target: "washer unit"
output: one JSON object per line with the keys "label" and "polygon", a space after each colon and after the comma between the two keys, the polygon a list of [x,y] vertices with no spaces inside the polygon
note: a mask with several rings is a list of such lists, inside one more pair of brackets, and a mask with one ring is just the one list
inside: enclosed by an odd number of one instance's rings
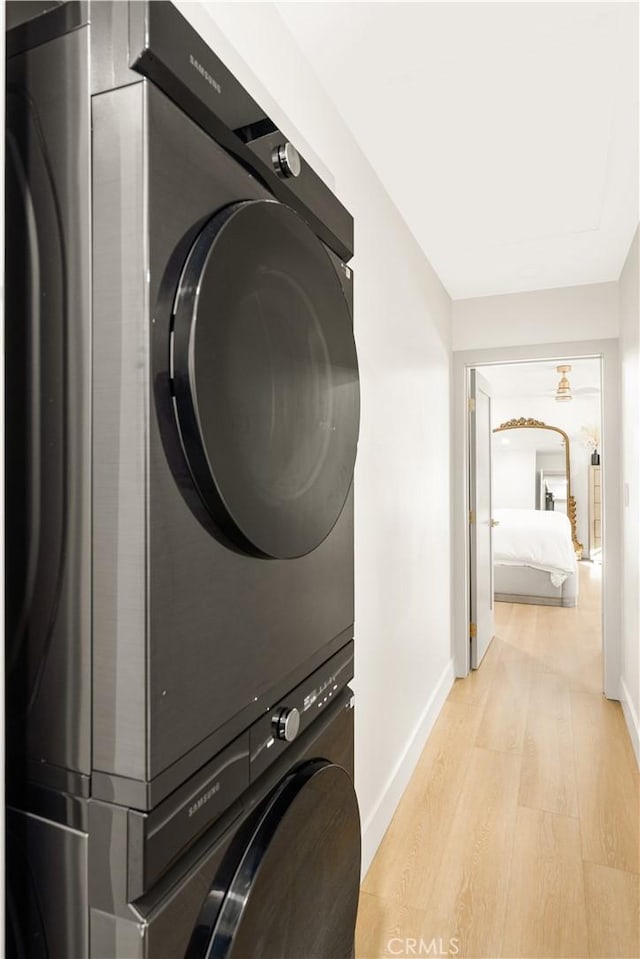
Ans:
{"label": "washer unit", "polygon": [[[7,5],[7,316],[22,319],[7,325],[7,675],[12,933],[16,955],[36,955],[40,943],[54,956],[246,956],[247,929],[258,956],[350,956],[359,870],[359,831],[352,777],[352,696],[344,690],[353,673],[353,473],[359,421],[358,371],[352,328],[352,218],[274,124],[169,2],[44,2]],[[299,878],[321,905],[317,942],[302,947],[299,937],[317,910],[291,892]],[[284,873],[237,914],[237,880],[246,892],[280,870]],[[334,828],[340,844],[316,847],[317,834]],[[273,927],[264,911],[290,917]]]}
{"label": "washer unit", "polygon": [[277,737],[271,717],[266,715],[149,814],[96,800],[74,804],[75,828],[30,812],[10,810],[7,829],[8,891],[8,956],[12,959],[215,959],[348,959],[352,957],[360,873],[360,824],[353,784],[353,696],[344,682],[352,663],[340,655],[290,694],[273,712],[286,732],[287,720],[299,710],[302,730],[293,743]]}

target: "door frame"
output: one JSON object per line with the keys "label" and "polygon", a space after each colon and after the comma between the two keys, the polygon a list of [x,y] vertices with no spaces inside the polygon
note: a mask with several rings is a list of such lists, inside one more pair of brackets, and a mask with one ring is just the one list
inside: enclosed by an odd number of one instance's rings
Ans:
{"label": "door frame", "polygon": [[[468,406],[469,496],[469,518],[468,527],[470,594],[470,618],[475,627],[470,633],[470,668],[478,668],[487,652],[495,634],[495,616],[493,550],[492,442],[491,425],[493,410],[491,385],[477,368],[468,369],[467,383],[470,399],[476,402]],[[487,528],[489,549],[487,557],[479,541],[484,524],[481,518],[482,511],[478,501],[479,486],[483,487],[488,478],[488,524]],[[478,399],[482,394],[488,400],[489,432],[485,435],[486,420],[480,424]],[[485,580],[486,571],[489,577],[489,612],[490,626],[487,630],[487,610],[485,602],[480,600],[481,589],[480,582]],[[478,465],[480,447],[479,438],[482,446],[488,445],[488,477]],[[490,565],[488,571],[484,567],[485,561]],[[471,516],[473,510],[474,516],[472,523]]]}
{"label": "door frame", "polygon": [[621,696],[621,526],[620,503],[620,453],[619,429],[620,419],[619,360],[618,339],[607,339],[457,351],[452,354],[453,467],[452,480],[453,540],[452,563],[452,609],[454,666],[456,677],[464,678],[470,671],[469,625],[470,619],[470,554],[468,536],[469,494],[468,411],[468,369],[499,364],[533,361],[560,361],[567,358],[599,357],[601,362],[603,548],[606,558],[602,568],[602,614],[603,692],[607,698],[619,700]]}

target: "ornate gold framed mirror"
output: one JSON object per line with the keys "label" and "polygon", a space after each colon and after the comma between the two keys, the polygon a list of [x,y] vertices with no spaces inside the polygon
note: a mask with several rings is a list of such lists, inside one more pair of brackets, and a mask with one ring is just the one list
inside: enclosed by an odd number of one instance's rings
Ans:
{"label": "ornate gold framed mirror", "polygon": [[[539,488],[536,492],[535,508],[541,509],[556,508],[553,491],[555,488],[558,507],[567,514],[571,527],[572,542],[578,559],[582,557],[583,547],[577,537],[576,501],[571,488],[570,443],[567,433],[558,427],[548,425],[541,421],[528,418],[518,418],[509,420],[494,429],[493,433],[518,430],[539,431],[540,440],[531,433],[526,434],[526,445],[536,451],[536,475],[539,480]],[[540,431],[548,431],[559,436],[559,440],[553,441]],[[556,454],[555,462],[551,458]]]}

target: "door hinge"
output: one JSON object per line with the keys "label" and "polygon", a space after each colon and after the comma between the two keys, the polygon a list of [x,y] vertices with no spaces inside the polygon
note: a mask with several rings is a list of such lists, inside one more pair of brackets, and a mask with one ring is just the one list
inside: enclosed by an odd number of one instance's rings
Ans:
{"label": "door hinge", "polygon": [[475,524],[475,513],[472,509],[469,512],[469,524]]}
{"label": "door hinge", "polygon": [[470,623],[470,637],[472,638],[476,638],[477,636],[477,625],[474,623]]}
{"label": "door hinge", "polygon": [[470,413],[475,412],[476,406],[476,402],[475,398],[469,398],[468,403],[468,408]]}

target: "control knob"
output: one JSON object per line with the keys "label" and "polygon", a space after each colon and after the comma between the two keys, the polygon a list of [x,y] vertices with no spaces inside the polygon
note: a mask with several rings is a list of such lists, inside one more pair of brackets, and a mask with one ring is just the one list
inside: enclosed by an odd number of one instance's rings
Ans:
{"label": "control knob", "polygon": [[280,709],[273,717],[272,722],[276,738],[291,742],[296,738],[300,728],[300,713],[296,707]]}
{"label": "control knob", "polygon": [[296,177],[300,175],[301,169],[301,162],[299,154],[293,145],[289,141],[277,146],[274,150],[272,156],[272,160],[276,174],[282,178]]}

